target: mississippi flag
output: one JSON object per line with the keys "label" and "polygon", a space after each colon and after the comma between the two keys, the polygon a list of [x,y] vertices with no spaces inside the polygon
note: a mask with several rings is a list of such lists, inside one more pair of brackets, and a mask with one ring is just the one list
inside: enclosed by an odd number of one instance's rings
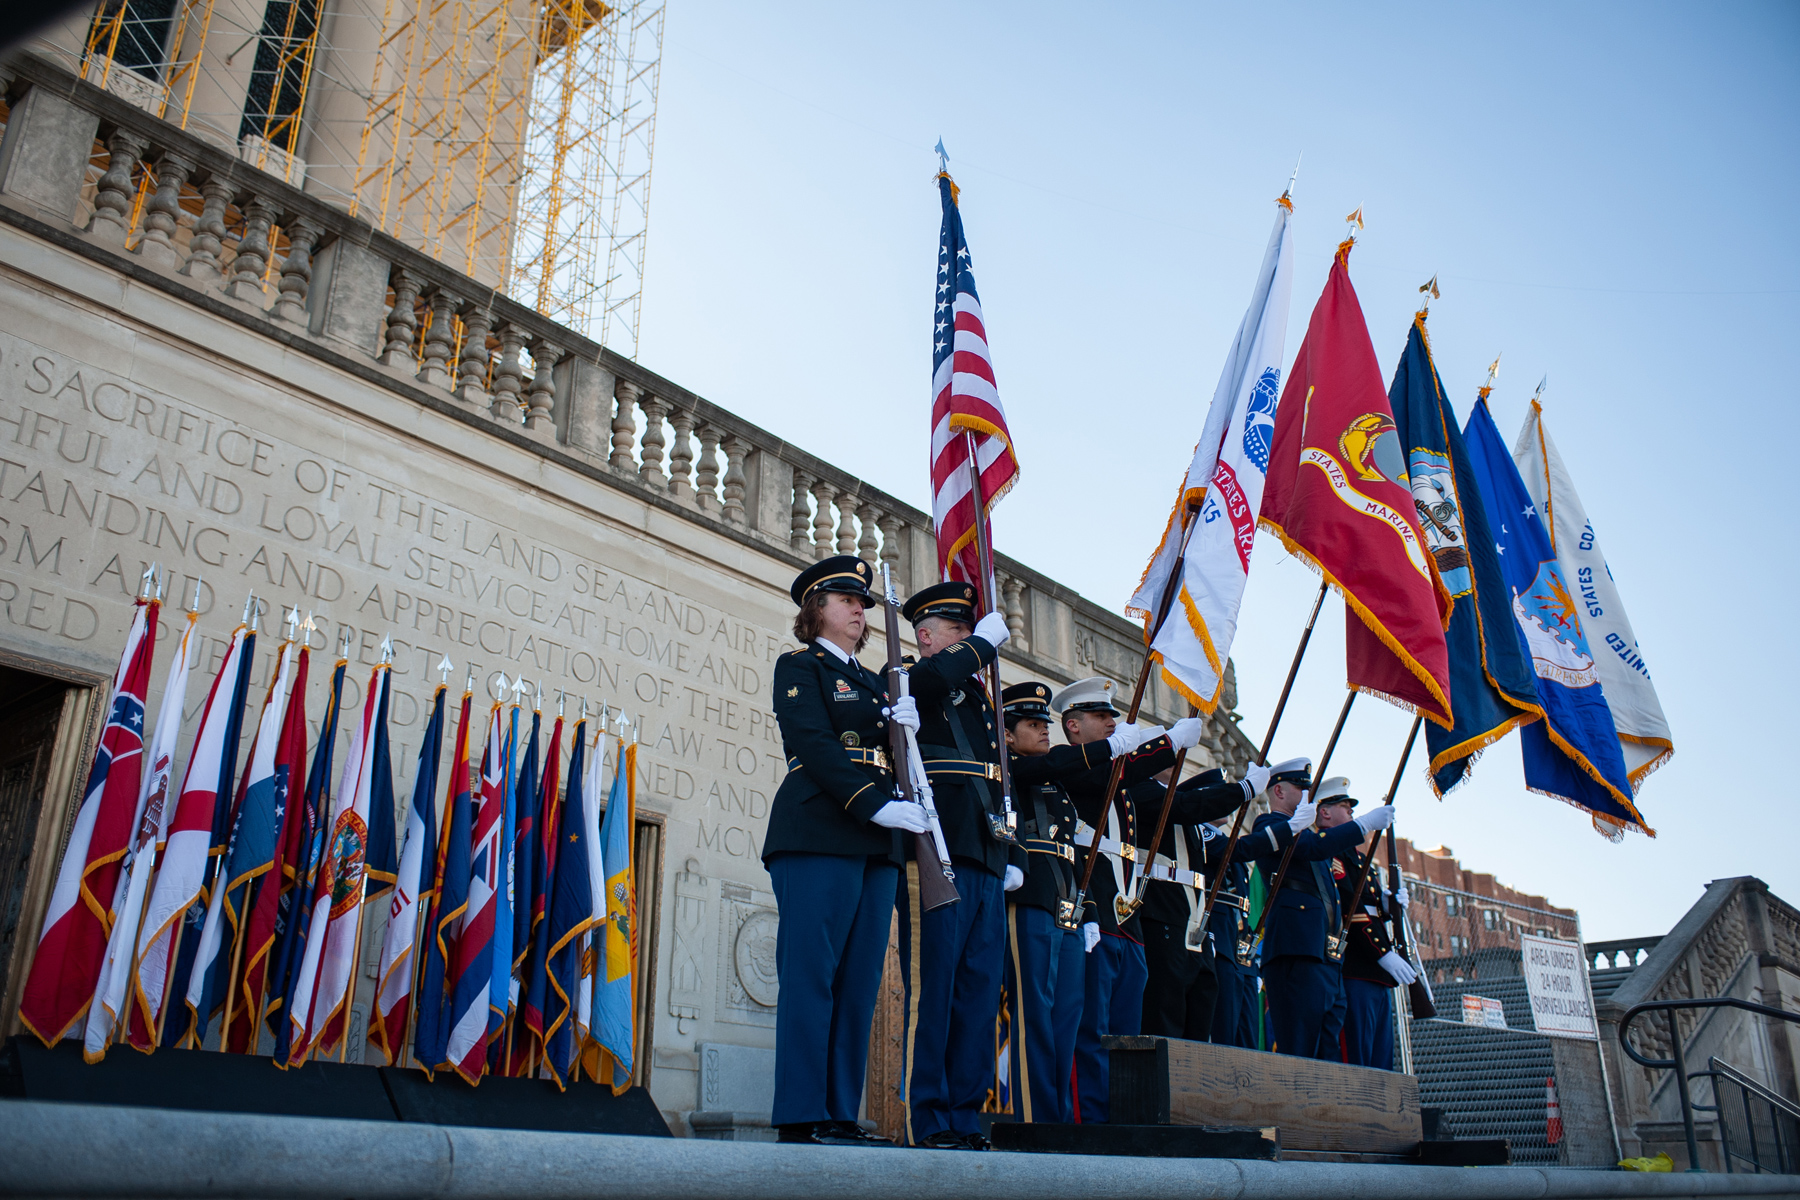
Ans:
{"label": "mississippi flag", "polygon": [[[256,636],[241,624],[231,636],[218,674],[211,685],[188,761],[174,816],[168,823],[160,867],[145,910],[138,941],[126,1040],[139,1051],[151,1054],[163,1040],[170,983],[183,990],[187,981],[178,964],[191,961],[201,929],[190,913],[204,914],[209,878],[214,869],[213,838],[217,809],[227,806],[235,773],[241,724]],[[182,954],[185,937],[191,952]]]}
{"label": "mississippi flag", "polygon": [[[944,578],[973,583],[981,590],[987,609],[997,607],[980,570],[976,540],[978,520],[986,521],[992,509],[1018,479],[1019,471],[996,386],[981,309],[957,203],[957,189],[946,172],[938,175],[943,214],[933,324],[933,394],[931,452],[931,483],[940,572]],[[973,493],[969,458],[972,444],[980,480],[980,497]]]}
{"label": "mississippi flag", "polygon": [[130,844],[140,795],[145,705],[153,655],[159,602],[138,599],[111,695],[108,717],[88,779],[88,784],[60,870],[19,1010],[22,1023],[48,1046],[62,1039],[86,1013],[96,991],[113,921],[113,906],[122,864]]}
{"label": "mississippi flag", "polygon": [[395,1063],[404,1044],[415,973],[415,945],[421,900],[434,889],[437,851],[435,796],[438,763],[442,750],[445,688],[440,684],[435,693],[431,715],[421,747],[396,884],[388,906],[388,920],[378,975],[377,1012],[372,1024],[372,1040],[381,1048],[389,1065]]}
{"label": "mississippi flag", "polygon": [[450,971],[450,1007],[446,1063],[471,1084],[477,1083],[486,1066],[490,1009],[490,993],[493,984],[497,901],[500,890],[506,887],[504,821],[506,771],[503,760],[506,735],[501,719],[502,706],[496,703],[491,710],[482,774],[480,799],[471,834],[466,908]]}

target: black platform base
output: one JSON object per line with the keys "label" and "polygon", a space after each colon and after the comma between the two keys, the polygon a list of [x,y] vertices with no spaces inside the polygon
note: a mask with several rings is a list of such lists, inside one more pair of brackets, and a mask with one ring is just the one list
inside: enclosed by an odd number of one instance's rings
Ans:
{"label": "black platform base", "polygon": [[442,1073],[429,1083],[421,1071],[315,1061],[283,1072],[268,1057],[161,1048],[151,1056],[116,1046],[100,1064],[86,1064],[79,1043],[67,1040],[47,1049],[33,1037],[16,1036],[0,1052],[0,1097],[75,1103],[536,1130],[671,1137],[652,1099],[641,1086],[615,1097],[608,1088],[584,1081],[561,1093],[548,1081],[490,1077],[477,1088]]}
{"label": "black platform base", "polygon": [[996,1150],[1047,1153],[1155,1157],[1253,1159],[1279,1162],[1281,1154],[1278,1132],[1273,1128],[1139,1125],[1022,1123],[995,1121],[988,1134]]}

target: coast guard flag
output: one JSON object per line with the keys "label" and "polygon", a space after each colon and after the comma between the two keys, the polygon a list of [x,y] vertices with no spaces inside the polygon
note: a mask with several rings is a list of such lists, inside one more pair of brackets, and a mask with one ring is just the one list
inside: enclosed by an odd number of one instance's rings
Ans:
{"label": "coast guard flag", "polygon": [[1535,502],[1531,500],[1483,400],[1479,400],[1464,432],[1488,514],[1519,637],[1536,673],[1536,688],[1544,719],[1523,727],[1520,738],[1527,789],[1561,799],[1589,811],[1597,829],[1611,838],[1622,825],[1653,835],[1630,800],[1630,783],[1581,612]]}
{"label": "coast guard flag", "polygon": [[[1217,705],[1246,582],[1276,417],[1291,290],[1291,203],[1283,196],[1248,307],[1224,364],[1203,430],[1163,537],[1126,611],[1144,619],[1153,660],[1159,663],[1164,679],[1201,711],[1211,713]],[[1176,602],[1158,627],[1161,599],[1179,563],[1181,574]],[[1188,535],[1190,520],[1200,522]]]}
{"label": "coast guard flag", "polygon": [[[1515,727],[1539,718],[1535,675],[1513,632],[1514,624],[1488,517],[1463,438],[1434,365],[1422,310],[1415,316],[1389,391],[1394,420],[1407,456],[1412,497],[1425,541],[1454,604],[1445,636],[1454,702],[1452,728],[1427,723],[1425,733],[1430,756],[1429,780],[1440,797],[1465,780],[1480,752]],[[1406,681],[1391,677],[1399,666],[1390,655],[1371,662],[1389,666],[1388,676],[1363,676],[1377,691],[1404,687]]]}
{"label": "coast guard flag", "polygon": [[122,864],[131,842],[142,782],[145,699],[149,683],[160,602],[137,600],[110,698],[107,718],[88,777],[88,783],[43,922],[41,936],[19,1008],[20,1022],[48,1046],[65,1037],[86,1014],[95,994],[114,918],[113,908]]}
{"label": "coast guard flag", "polygon": [[505,887],[505,769],[502,760],[506,737],[502,722],[502,706],[496,703],[491,710],[483,762],[479,804],[474,814],[466,876],[466,906],[449,973],[450,1008],[444,1062],[471,1084],[477,1084],[486,1067],[494,973],[495,935],[498,893]]}
{"label": "coast guard flag", "polygon": [[466,691],[461,702],[433,877],[434,883],[425,924],[425,947],[420,971],[414,1039],[414,1058],[429,1076],[447,1066],[448,1041],[454,1020],[449,970],[455,959],[467,901],[472,816],[471,767],[469,756],[472,695]]}
{"label": "coast guard flag", "polygon": [[1571,573],[1585,620],[1585,628],[1621,745],[1634,795],[1644,779],[1673,755],[1672,736],[1648,670],[1601,546],[1561,457],[1542,420],[1541,405],[1534,399],[1512,453],[1529,494],[1549,520],[1553,549]]}
{"label": "coast guard flag", "polygon": [[159,870],[147,902],[138,941],[126,1041],[141,1052],[151,1053],[161,1044],[171,1044],[186,1032],[186,1021],[178,1021],[179,1029],[165,1029],[171,983],[177,996],[184,993],[187,979],[181,972],[182,963],[191,964],[208,901],[207,889],[215,869],[214,830],[222,823],[215,813],[227,805],[235,774],[241,726],[256,635],[240,624],[231,635],[219,671],[209,689],[173,816],[168,825]]}
{"label": "coast guard flag", "polygon": [[1347,260],[1353,242],[1341,243],[1286,385],[1275,424],[1267,483],[1258,520],[1296,556],[1326,577],[1359,620],[1346,622],[1348,686],[1375,694],[1448,729],[1452,722],[1449,671],[1444,632],[1450,604],[1417,524],[1406,459],[1357,296],[1348,277]]}
{"label": "coast guard flag", "polygon": [[177,750],[189,671],[199,655],[198,613],[190,611],[166,679],[153,740],[148,746],[133,839],[126,862],[122,899],[115,907],[116,919],[108,941],[101,977],[87,1020],[83,1055],[89,1063],[101,1061],[113,1036],[119,1012],[124,1012],[143,911],[158,854],[167,836],[166,819],[173,816],[173,806],[166,803],[173,760]]}
{"label": "coast guard flag", "polygon": [[[993,508],[1017,480],[1019,471],[997,389],[981,309],[957,203],[958,189],[946,172],[938,174],[942,216],[933,323],[931,473],[934,521],[941,577],[976,584],[987,609],[998,608],[997,598],[987,594],[991,583],[982,578],[977,547],[977,521],[987,521]],[[980,495],[973,494],[969,461],[971,437],[979,475]]]}
{"label": "coast guard flag", "polygon": [[636,745],[621,743],[620,761],[600,833],[604,867],[605,925],[595,931],[597,959],[592,1034],[599,1051],[596,1081],[610,1084],[615,1095],[628,1090],[634,1067],[635,1025],[635,970],[637,943],[633,857]]}
{"label": "coast guard flag", "polygon": [[434,694],[432,711],[420,750],[397,877],[388,908],[388,920],[379,965],[375,1015],[371,1023],[372,1040],[380,1047],[389,1066],[397,1062],[404,1041],[416,971],[415,946],[421,902],[433,891],[437,849],[435,813],[437,769],[442,747],[445,689],[441,683]]}
{"label": "coast guard flag", "polygon": [[532,1003],[543,1013],[544,1064],[559,1087],[565,1089],[579,1060],[581,1047],[577,1029],[576,993],[582,979],[582,951],[585,937],[595,924],[594,893],[588,868],[590,843],[595,839],[583,800],[587,789],[584,767],[587,726],[585,720],[577,724],[571,749],[567,797],[559,808],[554,840],[556,855],[552,865],[554,876],[547,916],[539,930],[546,946],[544,974],[534,983]]}

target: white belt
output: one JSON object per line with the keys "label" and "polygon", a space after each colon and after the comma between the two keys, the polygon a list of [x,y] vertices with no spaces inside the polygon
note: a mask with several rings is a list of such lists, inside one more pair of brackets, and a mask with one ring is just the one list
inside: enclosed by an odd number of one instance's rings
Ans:
{"label": "white belt", "polygon": [[[1117,838],[1103,835],[1100,839],[1100,850],[1104,854],[1127,861],[1135,862],[1139,852],[1136,846],[1120,842]],[[1074,844],[1085,851],[1093,846],[1095,830],[1083,821],[1079,821],[1074,834]]]}

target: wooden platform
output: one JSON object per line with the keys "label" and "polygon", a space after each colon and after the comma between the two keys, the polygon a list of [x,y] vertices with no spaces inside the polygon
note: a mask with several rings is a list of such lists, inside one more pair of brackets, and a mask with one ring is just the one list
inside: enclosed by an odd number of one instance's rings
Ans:
{"label": "wooden platform", "polygon": [[1239,1048],[1157,1037],[1105,1037],[1111,1059],[1111,1120],[1120,1124],[1231,1127],[1277,1127],[1282,1150],[1416,1156],[1423,1139],[1417,1080],[1414,1076]]}

